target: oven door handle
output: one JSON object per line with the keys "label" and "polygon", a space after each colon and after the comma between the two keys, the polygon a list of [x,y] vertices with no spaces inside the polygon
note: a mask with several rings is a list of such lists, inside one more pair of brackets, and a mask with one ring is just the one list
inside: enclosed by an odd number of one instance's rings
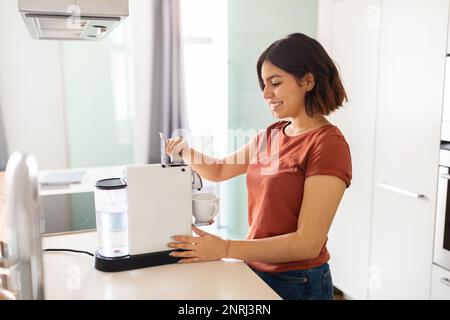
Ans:
{"label": "oven door handle", "polygon": [[446,178],[444,179],[450,180],[450,174],[440,174],[441,179],[442,178]]}
{"label": "oven door handle", "polygon": [[425,196],[424,194],[420,194],[410,191],[394,186],[388,184],[382,183],[378,183],[378,187],[380,187],[380,188],[394,192],[398,194],[404,195],[409,197],[418,199],[421,198],[425,198]]}
{"label": "oven door handle", "polygon": [[450,286],[450,279],[448,278],[441,278],[440,281],[441,283],[446,285],[449,286]]}

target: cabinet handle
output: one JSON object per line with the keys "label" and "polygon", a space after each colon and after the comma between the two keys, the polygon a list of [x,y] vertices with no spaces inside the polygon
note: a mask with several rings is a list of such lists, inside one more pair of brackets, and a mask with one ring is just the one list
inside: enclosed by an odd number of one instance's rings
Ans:
{"label": "cabinet handle", "polygon": [[403,195],[414,198],[418,199],[421,198],[425,198],[425,195],[421,194],[418,194],[401,188],[390,185],[383,183],[378,183],[378,187]]}
{"label": "cabinet handle", "polygon": [[450,286],[450,279],[448,278],[442,278],[441,277],[440,282],[448,286]]}

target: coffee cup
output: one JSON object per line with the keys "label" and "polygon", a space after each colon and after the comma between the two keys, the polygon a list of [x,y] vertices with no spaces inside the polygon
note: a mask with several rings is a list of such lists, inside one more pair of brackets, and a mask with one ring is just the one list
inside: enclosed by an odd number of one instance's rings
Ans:
{"label": "coffee cup", "polygon": [[217,215],[219,208],[219,198],[213,193],[196,193],[192,195],[192,209],[193,215],[195,219],[195,225],[198,226],[205,225],[209,225],[210,221]]}

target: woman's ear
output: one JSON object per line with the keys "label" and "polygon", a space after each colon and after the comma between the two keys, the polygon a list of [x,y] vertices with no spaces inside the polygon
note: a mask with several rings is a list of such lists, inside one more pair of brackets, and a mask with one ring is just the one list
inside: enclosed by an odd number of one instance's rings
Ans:
{"label": "woman's ear", "polygon": [[304,77],[303,77],[301,81],[307,92],[312,91],[315,85],[315,79],[313,74],[309,72],[307,73],[306,73]]}

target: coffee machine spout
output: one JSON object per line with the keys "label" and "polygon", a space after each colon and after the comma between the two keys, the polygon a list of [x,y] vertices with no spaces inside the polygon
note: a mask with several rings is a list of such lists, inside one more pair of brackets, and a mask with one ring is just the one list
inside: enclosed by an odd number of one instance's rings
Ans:
{"label": "coffee machine spout", "polygon": [[185,165],[185,164],[181,156],[181,155],[176,154],[172,154],[170,157],[166,155],[166,140],[167,140],[165,136],[162,132],[159,132],[160,140],[160,151],[161,163],[162,167],[166,167],[181,166]]}
{"label": "coffee machine spout", "polygon": [[193,170],[191,170],[192,174],[192,189],[197,189],[199,191],[203,188],[203,184],[201,176],[195,171]]}
{"label": "coffee machine spout", "polygon": [[[170,162],[166,159],[168,158],[166,154],[166,140],[167,140],[165,136],[162,132],[159,132],[160,139],[160,143],[161,163],[162,167],[185,166],[186,166],[181,156],[177,155],[172,155],[170,158]],[[203,184],[202,179],[198,173],[193,170],[191,170],[192,178],[192,189],[194,190],[195,189],[199,191],[203,188]]]}

